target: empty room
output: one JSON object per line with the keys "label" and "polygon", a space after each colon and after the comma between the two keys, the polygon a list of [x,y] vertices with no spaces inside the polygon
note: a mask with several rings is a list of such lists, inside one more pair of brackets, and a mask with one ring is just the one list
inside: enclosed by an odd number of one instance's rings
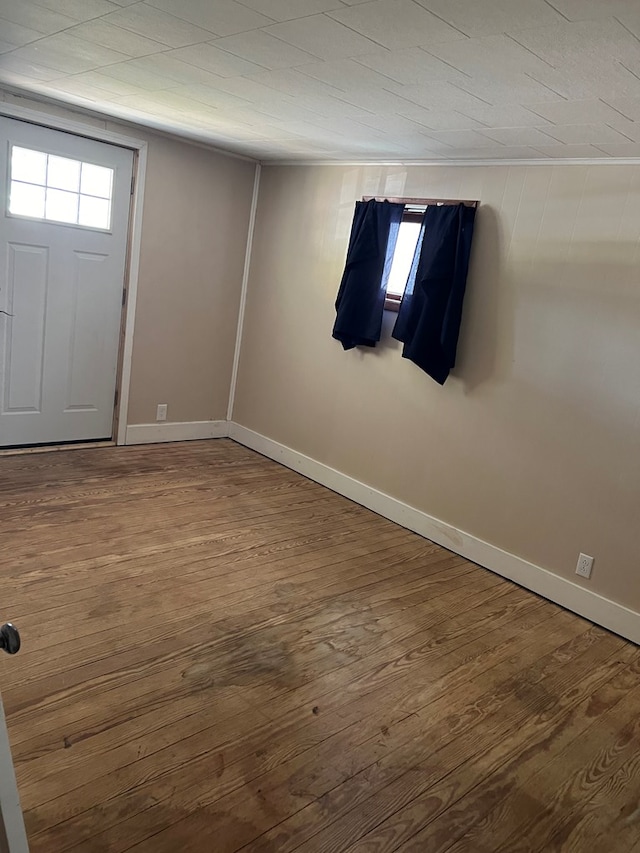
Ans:
{"label": "empty room", "polygon": [[640,853],[640,3],[635,0],[0,0],[0,853]]}

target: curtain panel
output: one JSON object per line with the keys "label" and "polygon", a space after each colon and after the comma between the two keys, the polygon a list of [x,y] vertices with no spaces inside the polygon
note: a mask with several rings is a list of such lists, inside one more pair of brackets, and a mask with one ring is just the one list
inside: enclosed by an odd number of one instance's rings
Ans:
{"label": "curtain panel", "polygon": [[414,363],[440,384],[444,384],[455,362],[476,210],[463,204],[453,205],[429,206],[425,212],[423,227],[392,336],[404,344],[402,355]]}
{"label": "curtain panel", "polygon": [[345,267],[335,304],[336,318],[333,330],[333,337],[340,341],[345,351],[361,345],[373,347],[380,339],[387,281],[391,267],[404,207],[400,204],[371,200],[356,203]]}

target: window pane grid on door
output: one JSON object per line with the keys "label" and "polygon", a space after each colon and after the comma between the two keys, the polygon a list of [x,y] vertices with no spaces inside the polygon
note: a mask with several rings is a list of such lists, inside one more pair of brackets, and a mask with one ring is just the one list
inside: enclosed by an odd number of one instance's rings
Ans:
{"label": "window pane grid on door", "polygon": [[109,230],[111,223],[111,210],[114,169],[12,145],[11,156],[11,177],[8,212],[12,215],[21,216],[100,230]]}

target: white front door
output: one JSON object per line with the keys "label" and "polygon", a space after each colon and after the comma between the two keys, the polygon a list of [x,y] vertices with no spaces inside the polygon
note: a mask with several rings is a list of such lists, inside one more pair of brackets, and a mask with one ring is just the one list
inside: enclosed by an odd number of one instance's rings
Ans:
{"label": "white front door", "polygon": [[0,446],[106,439],[112,436],[130,205],[133,151],[0,116],[0,312],[0,376]]}
{"label": "white front door", "polygon": [[0,853],[28,853],[28,846],[10,750],[5,718],[2,702],[0,697]]}

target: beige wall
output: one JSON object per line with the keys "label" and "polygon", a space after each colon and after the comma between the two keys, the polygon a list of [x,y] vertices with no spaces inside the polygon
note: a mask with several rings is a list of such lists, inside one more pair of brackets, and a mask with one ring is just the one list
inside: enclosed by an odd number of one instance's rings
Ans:
{"label": "beige wall", "polygon": [[228,156],[137,127],[86,116],[72,110],[19,98],[0,90],[0,99],[48,115],[55,115],[148,142],[148,156],[128,418],[128,424],[155,422],[157,403],[168,404],[168,421],[197,421],[226,418],[236,334],[241,287],[255,167],[253,163]]}
{"label": "beige wall", "polygon": [[255,168],[253,164],[158,136],[149,145],[128,422],[132,424],[155,422],[157,403],[168,403],[168,421],[196,421],[226,418],[235,345],[241,287]]}
{"label": "beige wall", "polygon": [[[573,581],[579,550],[597,558],[589,588],[640,612],[640,591],[637,531],[640,503],[640,170],[629,166],[566,166],[518,167],[271,167],[263,168],[234,420],[358,479],[464,531]],[[343,266],[354,201],[364,194],[480,198],[456,373],[442,389],[400,354],[400,345],[388,336],[394,315],[385,315],[385,339],[375,351],[344,351],[331,337],[335,295]]]}

